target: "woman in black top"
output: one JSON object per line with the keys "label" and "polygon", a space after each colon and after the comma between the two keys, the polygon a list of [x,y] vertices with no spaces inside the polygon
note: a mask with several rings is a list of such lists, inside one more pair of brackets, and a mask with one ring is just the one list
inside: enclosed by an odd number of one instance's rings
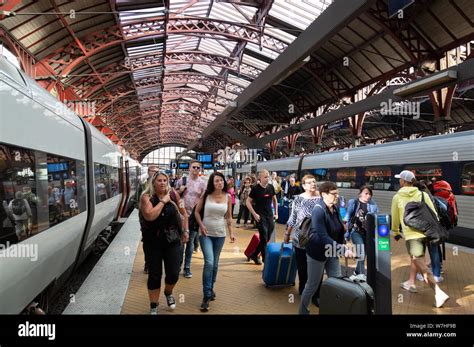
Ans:
{"label": "woman in black top", "polygon": [[[176,303],[172,293],[174,287],[178,280],[180,268],[180,252],[181,242],[187,242],[189,237],[188,220],[183,201],[179,197],[169,186],[168,176],[162,172],[157,172],[152,177],[147,188],[143,193],[140,200],[140,221],[143,233],[145,259],[148,265],[148,280],[147,284],[150,301],[151,314],[156,314],[159,301],[163,262],[165,267],[165,295],[169,308],[175,309]],[[185,228],[181,228],[181,218]],[[177,209],[182,216],[178,214]]]}
{"label": "woman in black top", "polygon": [[323,182],[319,188],[322,199],[317,202],[312,212],[311,221],[310,239],[306,247],[307,261],[307,270],[308,278],[301,297],[299,312],[301,314],[309,314],[309,304],[311,299],[316,292],[322,278],[323,271],[326,270],[328,277],[341,277],[341,272],[339,260],[339,256],[353,257],[352,252],[343,245],[345,229],[337,208],[339,193],[337,186],[332,182]]}

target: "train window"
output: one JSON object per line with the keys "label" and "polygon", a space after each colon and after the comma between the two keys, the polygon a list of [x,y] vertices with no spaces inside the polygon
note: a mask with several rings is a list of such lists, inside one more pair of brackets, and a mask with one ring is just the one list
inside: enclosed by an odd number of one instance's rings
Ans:
{"label": "train window", "polygon": [[84,162],[48,154],[47,157],[47,173],[48,179],[47,196],[49,219],[49,225],[52,226],[72,217],[86,210],[85,177]]}
{"label": "train window", "polygon": [[392,173],[390,167],[367,167],[364,174],[365,178],[365,184],[371,187],[375,190],[390,190],[391,185]]}
{"label": "train window", "polygon": [[97,163],[94,163],[95,178],[95,182],[96,204],[100,203],[121,193],[122,193],[122,188],[119,182],[119,169],[111,166]]}
{"label": "train window", "polygon": [[318,182],[323,181],[328,181],[329,179],[329,170],[320,168],[319,169],[315,169],[310,171],[310,174],[314,175],[316,178],[316,179]]}
{"label": "train window", "polygon": [[462,194],[469,195],[473,195],[474,197],[474,163],[469,163],[464,165],[462,172],[462,182],[461,186],[462,190]]}
{"label": "train window", "polygon": [[4,219],[0,221],[0,244],[13,244],[35,235],[64,220],[86,210],[85,177],[84,162],[50,155],[40,151],[36,151],[0,144],[0,219],[7,214],[8,220]]}
{"label": "train window", "polygon": [[354,168],[345,168],[343,169],[338,169],[336,175],[336,185],[341,188],[355,188],[356,186],[356,169]]}
{"label": "train window", "polygon": [[7,246],[17,243],[37,233],[38,231],[38,203],[36,178],[36,160],[34,151],[29,150],[7,145],[0,144],[0,234],[0,245]]}
{"label": "train window", "polygon": [[13,65],[5,62],[4,61],[0,61],[0,73],[2,73],[8,77],[8,79],[9,79],[15,82],[19,85],[24,87],[27,85],[26,84],[18,69]]}
{"label": "train window", "polygon": [[433,178],[441,179],[442,175],[442,170],[440,166],[435,164],[422,164],[424,165],[409,166],[405,167],[404,170],[408,170],[414,172],[415,176],[418,181],[423,180],[429,181]]}

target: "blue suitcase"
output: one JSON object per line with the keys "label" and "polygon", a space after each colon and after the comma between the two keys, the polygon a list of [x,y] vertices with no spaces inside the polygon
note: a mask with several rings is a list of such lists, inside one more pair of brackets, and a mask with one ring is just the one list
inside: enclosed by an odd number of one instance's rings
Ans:
{"label": "blue suitcase", "polygon": [[282,224],[286,224],[289,218],[290,211],[288,203],[288,201],[286,201],[286,204],[284,201],[283,205],[279,205],[278,208],[278,216],[277,223]]}
{"label": "blue suitcase", "polygon": [[262,277],[266,287],[273,286],[277,286],[294,285],[297,271],[296,257],[295,252],[291,243],[286,244],[284,243],[270,243],[267,245],[263,273]]}

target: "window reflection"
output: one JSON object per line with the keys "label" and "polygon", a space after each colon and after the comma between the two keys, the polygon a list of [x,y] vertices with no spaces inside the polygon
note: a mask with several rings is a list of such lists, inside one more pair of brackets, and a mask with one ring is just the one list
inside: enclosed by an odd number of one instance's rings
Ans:
{"label": "window reflection", "polygon": [[39,151],[35,151],[5,144],[0,144],[0,244],[6,245],[20,242],[45,230],[73,216],[85,211],[86,207],[84,162],[52,155]]}

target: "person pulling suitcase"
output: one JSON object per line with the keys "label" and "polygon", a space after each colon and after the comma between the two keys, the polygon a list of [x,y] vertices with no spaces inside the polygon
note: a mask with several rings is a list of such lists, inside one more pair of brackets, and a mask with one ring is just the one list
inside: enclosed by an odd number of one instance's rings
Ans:
{"label": "person pulling suitcase", "polygon": [[328,277],[341,277],[341,267],[339,261],[339,256],[354,257],[352,251],[344,245],[344,238],[345,228],[338,211],[337,207],[339,192],[335,183],[328,181],[319,186],[319,191],[322,198],[316,203],[311,215],[311,227],[309,235],[309,240],[306,246],[308,279],[303,291],[299,308],[299,314],[310,314],[309,308],[311,299],[316,292],[322,278],[323,271],[326,270]]}

